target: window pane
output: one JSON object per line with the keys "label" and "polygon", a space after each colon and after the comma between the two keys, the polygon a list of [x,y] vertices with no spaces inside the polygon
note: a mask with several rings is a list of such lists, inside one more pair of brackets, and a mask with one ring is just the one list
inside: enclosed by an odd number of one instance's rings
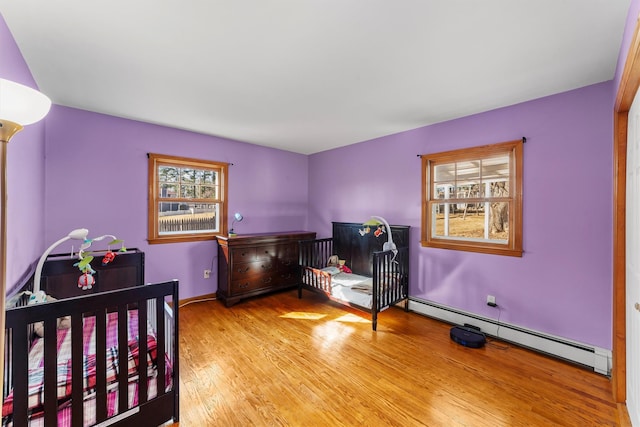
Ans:
{"label": "window pane", "polygon": [[434,193],[433,198],[436,199],[446,199],[451,198],[454,189],[452,185],[451,184],[447,184],[441,185],[435,184],[434,187]]}
{"label": "window pane", "polygon": [[196,182],[197,172],[196,170],[183,168],[181,176],[182,176],[182,182],[185,183],[189,184],[194,183]]}
{"label": "window pane", "polygon": [[489,235],[490,239],[504,240],[508,240],[509,222],[509,202],[498,202],[496,203],[490,203],[489,212],[490,212],[489,223]]}
{"label": "window pane", "polygon": [[[443,238],[500,243],[505,243],[508,238],[508,202],[502,203],[451,203],[433,204],[432,217],[436,220],[432,225],[432,235],[436,238]],[[489,217],[485,216],[488,205]]]}
{"label": "window pane", "polygon": [[168,202],[160,202],[158,212],[158,231],[159,235],[165,235],[189,233],[206,233],[219,232],[220,228],[219,208],[219,204],[186,203]]}
{"label": "window pane", "polygon": [[475,198],[480,197],[479,190],[479,186],[476,182],[470,181],[472,182],[461,182],[457,184],[456,191],[456,198],[458,199],[471,198]]}
{"label": "window pane", "polygon": [[471,180],[479,178],[480,174],[480,167],[479,169],[480,162],[478,159],[473,161],[468,161],[460,162],[456,163],[456,177],[457,181]]}
{"label": "window pane", "polygon": [[509,195],[509,182],[507,181],[500,181],[496,182],[491,182],[490,187],[491,192],[490,197],[508,197]]}
{"label": "window pane", "polygon": [[440,238],[445,237],[457,237],[485,239],[485,221],[484,204],[446,203],[447,204],[434,205],[434,214],[433,216],[436,220],[433,236]]}
{"label": "window pane", "polygon": [[509,156],[505,155],[504,156],[496,157],[495,158],[483,159],[482,164],[482,176],[483,180],[487,181],[495,179],[508,179],[509,175]]}
{"label": "window pane", "polygon": [[212,170],[198,170],[197,181],[198,184],[203,184],[212,185],[216,183],[217,181],[217,172]]}
{"label": "window pane", "polygon": [[172,198],[177,197],[178,193],[178,186],[175,184],[161,184],[159,187],[160,192],[159,197],[168,198]]}
{"label": "window pane", "polygon": [[179,169],[175,167],[167,166],[158,166],[158,178],[159,182],[177,182],[179,175]]}
{"label": "window pane", "polygon": [[203,185],[199,187],[200,191],[199,198],[210,199],[216,199],[218,198],[217,193],[217,187]]}
{"label": "window pane", "polygon": [[184,185],[184,184],[180,186],[180,190],[181,196],[179,197],[186,198],[195,198],[195,191],[196,186],[194,185]]}
{"label": "window pane", "polygon": [[434,177],[433,181],[441,183],[442,182],[453,182],[455,179],[455,163],[448,164],[442,164],[434,166]]}

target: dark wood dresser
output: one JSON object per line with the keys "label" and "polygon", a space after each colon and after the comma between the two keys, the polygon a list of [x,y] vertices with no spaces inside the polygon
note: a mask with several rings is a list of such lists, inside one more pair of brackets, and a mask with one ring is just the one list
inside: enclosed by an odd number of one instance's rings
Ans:
{"label": "dark wood dresser", "polygon": [[316,233],[304,231],[288,231],[290,232],[268,233],[228,236],[218,236],[218,284],[217,297],[224,301],[227,307],[231,306],[244,298],[296,286],[300,279],[298,260],[298,240],[315,239]]}

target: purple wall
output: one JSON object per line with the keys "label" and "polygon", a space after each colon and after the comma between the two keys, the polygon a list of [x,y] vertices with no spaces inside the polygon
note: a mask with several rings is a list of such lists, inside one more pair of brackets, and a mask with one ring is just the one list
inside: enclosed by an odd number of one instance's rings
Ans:
{"label": "purple wall", "polygon": [[[323,237],[331,234],[331,221],[364,221],[371,215],[381,215],[391,223],[412,226],[410,295],[495,319],[498,311],[486,305],[486,295],[494,295],[502,308],[500,320],[505,322],[606,348],[611,348],[611,318],[612,136],[611,81],[577,90],[418,129],[309,156],[309,225]],[[524,256],[520,258],[420,247],[421,197],[421,163],[417,155],[518,139],[527,136],[524,154]]]}
{"label": "purple wall", "polygon": [[[216,264],[217,245],[212,241],[147,245],[148,152],[220,161],[233,163],[229,170],[229,213],[240,211],[245,219],[235,226],[237,233],[298,230],[305,229],[307,218],[307,156],[199,134],[55,105],[48,117],[46,144],[46,242],[54,242],[76,228],[89,228],[91,238],[104,234],[113,234],[125,240],[126,247],[136,247],[145,251],[146,281],[153,282],[177,278],[180,282],[180,299],[216,292],[217,287]],[[203,279],[204,269],[213,269],[212,279]]]}
{"label": "purple wall", "polygon": [[[44,146],[45,120],[38,123],[27,126],[13,137],[7,146],[7,198],[7,270],[6,275],[8,291],[20,284],[21,279],[31,271],[32,265],[44,249]],[[0,50],[3,59],[0,63],[0,77],[38,89],[21,53],[2,16],[0,14]]]}

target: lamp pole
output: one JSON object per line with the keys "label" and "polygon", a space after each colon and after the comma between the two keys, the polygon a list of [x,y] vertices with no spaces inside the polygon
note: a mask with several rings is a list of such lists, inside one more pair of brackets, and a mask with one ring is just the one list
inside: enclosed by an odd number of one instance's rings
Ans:
{"label": "lamp pole", "polygon": [[[7,287],[6,278],[7,242],[7,161],[7,148],[9,140],[14,133],[22,129],[21,125],[8,136],[2,132],[4,124],[0,122],[0,288],[1,292],[0,299],[0,358],[4,360],[5,329],[6,291]],[[0,384],[4,384],[4,362],[0,371]]]}
{"label": "lamp pole", "polygon": [[7,146],[10,139],[26,125],[32,124],[44,118],[49,111],[51,104],[50,99],[35,89],[4,79],[0,79],[0,294],[0,362],[0,384],[4,385],[4,364],[5,342],[7,271],[6,273],[7,258]]}
{"label": "lamp pole", "polygon": [[[0,222],[0,287],[1,291],[0,300],[0,354],[4,357],[5,326],[6,292],[6,256],[7,240],[6,236],[7,224],[6,216],[7,196],[6,198],[7,190],[6,179],[7,175],[6,168],[6,157],[7,141],[0,141]],[[0,371],[0,384],[4,384],[4,362]]]}

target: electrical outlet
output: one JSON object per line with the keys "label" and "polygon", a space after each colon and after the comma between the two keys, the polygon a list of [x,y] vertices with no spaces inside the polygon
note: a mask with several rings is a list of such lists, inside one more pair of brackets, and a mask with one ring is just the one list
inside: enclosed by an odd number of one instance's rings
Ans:
{"label": "electrical outlet", "polygon": [[487,295],[487,305],[495,307],[497,305],[495,296],[491,295]]}
{"label": "electrical outlet", "polygon": [[204,277],[205,279],[209,279],[211,274],[211,270],[209,270],[205,269],[204,272]]}

